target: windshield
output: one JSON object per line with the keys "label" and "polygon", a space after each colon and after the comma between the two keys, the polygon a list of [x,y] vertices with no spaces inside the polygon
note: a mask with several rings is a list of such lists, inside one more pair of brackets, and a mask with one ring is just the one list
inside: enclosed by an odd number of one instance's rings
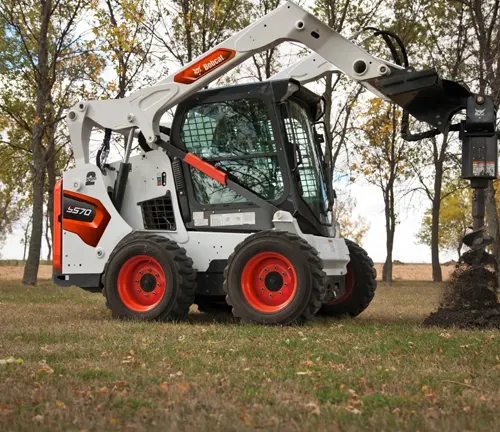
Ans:
{"label": "windshield", "polygon": [[315,142],[311,123],[305,111],[301,106],[294,102],[288,100],[283,114],[288,141],[293,146],[296,148],[296,172],[298,173],[299,193],[304,201],[319,220],[321,222],[326,224],[330,223],[330,219],[328,210],[329,206],[326,183],[322,167],[322,156],[319,149],[318,143]]}

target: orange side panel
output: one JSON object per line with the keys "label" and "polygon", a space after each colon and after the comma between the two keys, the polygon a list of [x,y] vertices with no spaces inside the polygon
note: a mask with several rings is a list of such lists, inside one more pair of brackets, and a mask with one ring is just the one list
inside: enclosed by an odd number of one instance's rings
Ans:
{"label": "orange side panel", "polygon": [[236,51],[229,49],[219,48],[192,65],[177,74],[174,79],[175,82],[185,84],[192,84],[198,80],[232,59],[235,55]]}
{"label": "orange side panel", "polygon": [[224,185],[227,184],[226,180],[227,174],[219,170],[215,167],[207,162],[204,161],[192,153],[188,153],[184,158],[184,161],[195,168],[204,173],[218,182]]}
{"label": "orange side panel", "polygon": [[64,192],[64,196],[95,205],[96,214],[92,222],[73,220],[66,218],[64,220],[64,230],[75,233],[87,244],[91,246],[96,247],[100,240],[111,218],[109,214],[102,203],[95,198],[74,192],[65,190]]}
{"label": "orange side panel", "polygon": [[53,237],[53,269],[61,273],[62,269],[62,224],[61,215],[62,193],[62,179],[57,181],[54,187],[54,193],[53,197],[54,201],[54,208]]}

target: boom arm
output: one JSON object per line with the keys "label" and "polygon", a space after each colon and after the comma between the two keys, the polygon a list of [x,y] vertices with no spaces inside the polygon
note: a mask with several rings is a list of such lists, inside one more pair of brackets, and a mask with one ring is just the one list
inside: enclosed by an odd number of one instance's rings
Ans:
{"label": "boom arm", "polygon": [[75,105],[68,114],[68,124],[73,149],[77,164],[89,162],[89,138],[93,127],[103,128],[124,133],[131,127],[139,127],[149,143],[153,143],[159,133],[159,119],[165,111],[176,105],[188,96],[205,86],[258,52],[274,47],[285,41],[296,41],[303,44],[353,79],[370,88],[380,86],[379,79],[385,77],[395,78],[406,72],[400,68],[378,59],[339,34],[293,2],[289,1],[251,25],[237,33],[216,47],[208,54],[202,55],[183,68],[180,72],[170,75],[156,85],[136,91],[126,98],[115,100],[104,100],[81,102]]}

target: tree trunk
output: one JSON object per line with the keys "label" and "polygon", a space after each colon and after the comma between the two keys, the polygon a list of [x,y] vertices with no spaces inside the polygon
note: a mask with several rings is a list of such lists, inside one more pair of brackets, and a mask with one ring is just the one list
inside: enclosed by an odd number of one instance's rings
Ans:
{"label": "tree trunk", "polygon": [[[43,155],[39,146],[37,155],[33,151],[32,186],[33,199],[32,206],[32,227],[29,245],[28,256],[24,270],[23,283],[27,285],[35,285],[37,281],[42,242],[43,226],[44,182],[45,173],[44,168]],[[37,134],[33,133],[33,142]]]}
{"label": "tree trunk", "polygon": [[442,282],[442,272],[439,259],[439,226],[440,218],[441,196],[442,183],[443,169],[442,162],[438,161],[435,165],[434,192],[434,197],[432,201],[431,239],[431,248],[432,272],[433,282]]}
{"label": "tree trunk", "polygon": [[49,144],[46,155],[47,179],[47,205],[46,228],[46,239],[48,250],[47,260],[51,260],[51,246],[53,243],[53,220],[54,198],[54,189],[56,181],[56,171],[54,155],[54,147],[55,131],[56,125],[50,130]]}
{"label": "tree trunk", "polygon": [[386,233],[386,260],[383,266],[382,279],[385,283],[392,284],[393,278],[393,251],[395,228],[395,219],[393,202],[390,197],[391,192],[387,191],[384,198],[385,204],[385,211]]}
{"label": "tree trunk", "polygon": [[37,69],[36,118],[34,123],[31,143],[32,155],[32,198],[33,202],[32,217],[32,228],[27,262],[24,269],[23,283],[29,285],[36,285],[37,279],[41,250],[43,230],[44,179],[45,175],[45,161],[44,156],[43,141],[45,122],[45,110],[49,99],[48,72],[48,33],[52,4],[52,0],[40,0],[40,32],[38,36]]}
{"label": "tree trunk", "polygon": [[495,191],[494,187],[493,182],[490,181],[488,187],[486,191],[486,205],[487,221],[488,231],[489,235],[493,237],[492,252],[495,259],[495,271],[497,279],[497,289],[500,289],[500,241],[499,222],[495,197]]}

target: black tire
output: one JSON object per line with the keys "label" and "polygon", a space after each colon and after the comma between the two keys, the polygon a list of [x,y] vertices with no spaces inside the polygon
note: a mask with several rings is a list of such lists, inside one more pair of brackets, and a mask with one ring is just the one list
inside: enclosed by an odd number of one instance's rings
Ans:
{"label": "black tire", "polygon": [[197,305],[199,311],[208,314],[230,314],[232,310],[232,306],[228,305],[224,296],[197,296],[194,303]]}
{"label": "black tire", "polygon": [[330,304],[323,304],[318,315],[329,316],[346,316],[355,317],[365,310],[373,299],[377,285],[376,278],[377,273],[373,262],[365,250],[355,243],[349,240],[345,239],[350,255],[350,267],[349,271],[353,271],[354,283],[350,292],[345,299],[341,298]]}
{"label": "black tire", "polygon": [[[103,293],[112,312],[113,317],[126,319],[147,320],[179,320],[185,318],[195,298],[196,282],[196,272],[193,268],[193,261],[186,255],[186,251],[175,242],[164,237],[153,234],[135,232],[123,239],[116,247],[111,255],[105,268]],[[130,303],[123,294],[124,290],[129,293],[142,290],[145,297],[156,295],[156,290],[161,290],[161,284],[165,281],[161,299],[148,310],[142,310],[138,307],[129,307],[138,304],[135,293],[126,295],[133,298],[134,303]],[[144,262],[144,257],[148,257],[153,270],[152,274],[146,274],[149,269],[144,271],[144,276],[139,279],[130,281],[133,272],[129,275],[121,275],[120,271],[134,259]],[[119,277],[124,279],[120,279],[122,288],[119,288]],[[128,279],[131,283],[122,283]],[[134,271],[138,269],[137,265]],[[145,278],[149,278],[146,282]]]}
{"label": "black tire", "polygon": [[[293,323],[299,323],[313,318],[321,306],[326,294],[326,275],[323,269],[323,265],[317,251],[308,243],[297,235],[281,231],[263,231],[250,236],[237,246],[229,258],[228,263],[224,271],[224,290],[227,294],[226,301],[233,309],[233,315],[248,321],[264,324],[286,325]],[[254,259],[258,259],[259,253],[267,253],[282,257],[291,264],[294,272],[280,273],[287,276],[282,277],[279,272],[273,270],[279,267],[274,267],[267,275],[271,278],[268,286],[267,276],[263,283],[265,287],[254,288],[257,292],[256,296],[278,295],[287,294],[285,291],[293,290],[287,301],[282,304],[279,310],[267,311],[263,308],[257,308],[251,305],[244,293],[244,283],[242,283],[242,275],[246,266]],[[286,285],[284,280],[294,280],[293,287],[277,288]],[[266,294],[259,294],[258,289],[262,290]],[[247,286],[256,286],[250,282]],[[286,279],[293,275],[293,279]]]}

